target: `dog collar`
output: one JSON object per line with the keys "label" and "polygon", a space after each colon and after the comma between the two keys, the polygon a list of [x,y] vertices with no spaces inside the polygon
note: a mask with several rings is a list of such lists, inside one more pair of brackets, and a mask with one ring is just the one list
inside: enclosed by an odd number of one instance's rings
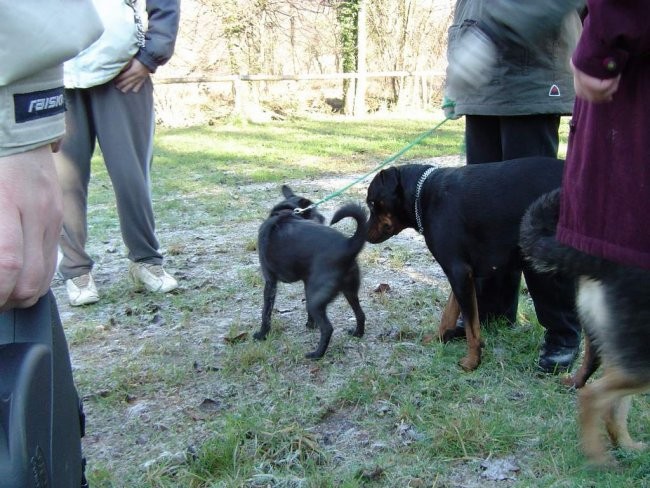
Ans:
{"label": "dog collar", "polygon": [[424,230],[423,228],[421,215],[420,204],[420,196],[422,188],[426,180],[430,175],[436,168],[434,167],[430,167],[423,173],[418,181],[416,188],[415,203],[415,213],[417,225],[417,229],[420,234],[423,234]]}

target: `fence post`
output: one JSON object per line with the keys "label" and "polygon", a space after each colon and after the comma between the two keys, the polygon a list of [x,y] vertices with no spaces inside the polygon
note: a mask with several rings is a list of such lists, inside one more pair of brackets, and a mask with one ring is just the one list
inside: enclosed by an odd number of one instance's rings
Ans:
{"label": "fence post", "polygon": [[242,82],[241,75],[236,75],[234,78],[232,83],[234,100],[234,108],[233,113],[237,116],[243,116],[245,103],[244,97],[244,82]]}

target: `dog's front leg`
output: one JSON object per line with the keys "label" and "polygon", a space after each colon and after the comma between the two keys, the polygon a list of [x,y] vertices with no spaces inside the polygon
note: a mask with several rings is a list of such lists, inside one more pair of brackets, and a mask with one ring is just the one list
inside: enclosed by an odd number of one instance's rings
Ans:
{"label": "dog's front leg", "polygon": [[361,282],[359,269],[357,265],[355,264],[346,277],[343,286],[343,293],[347,301],[351,307],[354,313],[356,321],[356,328],[347,332],[354,337],[362,337],[365,332],[365,324],[366,318],[359,301],[358,295]]}
{"label": "dog's front leg", "polygon": [[271,278],[267,278],[265,282],[264,293],[264,301],[262,313],[262,321],[260,330],[254,334],[253,338],[260,340],[264,340],[270,329],[272,313],[277,290],[277,281]]}

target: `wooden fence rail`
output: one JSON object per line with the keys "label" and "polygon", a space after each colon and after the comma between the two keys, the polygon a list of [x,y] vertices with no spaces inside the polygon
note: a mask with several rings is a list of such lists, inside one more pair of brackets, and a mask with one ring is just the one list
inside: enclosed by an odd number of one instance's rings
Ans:
{"label": "wooden fence rail", "polygon": [[[423,108],[429,106],[439,93],[445,74],[443,70],[390,71],[338,73],[302,74],[242,74],[208,75],[177,77],[155,77],[155,85],[180,86],[191,84],[204,85],[230,83],[232,88],[228,90],[231,94],[232,113],[247,118],[258,109],[261,89],[259,85],[267,82],[267,86],[283,82],[311,82],[326,81],[363,80],[358,86],[367,87],[366,80],[389,79],[400,79],[398,105],[403,101],[407,105],[415,105]],[[365,104],[360,107],[346,107],[346,113],[361,115],[366,112]],[[344,90],[342,85],[335,90],[342,96]],[[384,98],[389,99],[395,94],[391,91],[390,95],[385,95]],[[356,95],[358,105],[359,94]]]}

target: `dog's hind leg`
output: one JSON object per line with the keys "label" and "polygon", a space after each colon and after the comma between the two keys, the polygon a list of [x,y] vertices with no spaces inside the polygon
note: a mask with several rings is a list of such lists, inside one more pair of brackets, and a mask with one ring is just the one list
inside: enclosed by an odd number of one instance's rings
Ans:
{"label": "dog's hind leg", "polygon": [[277,281],[272,278],[267,278],[265,282],[264,293],[264,301],[262,313],[262,321],[260,330],[253,335],[254,338],[260,340],[264,340],[270,329],[271,319],[272,313],[277,291]]}
{"label": "dog's hind leg", "polygon": [[580,367],[574,375],[563,379],[562,383],[570,387],[578,389],[583,387],[600,365],[600,358],[595,348],[592,344],[588,333],[585,333],[584,350],[584,356]]}
{"label": "dog's hind leg", "polygon": [[438,331],[439,337],[442,342],[449,342],[452,338],[452,334],[456,327],[457,321],[460,315],[460,306],[452,290],[445,305],[441,318]]}
{"label": "dog's hind leg", "polygon": [[459,365],[466,371],[472,371],[478,367],[481,361],[481,351],[480,326],[478,308],[476,294],[474,291],[473,285],[470,299],[472,304],[472,314],[465,316],[466,334],[468,349],[467,355],[459,361]]}
{"label": "dog's hind leg", "polygon": [[365,332],[365,322],[366,318],[359,301],[358,294],[360,286],[360,274],[357,267],[346,276],[343,286],[343,293],[347,301],[351,307],[355,315],[356,323],[356,328],[347,332],[354,337],[362,337]]}
{"label": "dog's hind leg", "polygon": [[605,422],[608,433],[613,444],[627,450],[643,450],[647,446],[642,442],[634,441],[631,437],[629,433],[627,420],[632,398],[629,394],[613,404],[606,416]]}
{"label": "dog's hind leg", "polygon": [[623,398],[632,394],[646,391],[649,383],[634,379],[619,368],[607,368],[603,377],[583,387],[579,393],[579,416],[581,431],[581,440],[582,448],[589,460],[598,465],[614,465],[616,460],[608,453],[600,428],[604,421],[610,436],[613,442],[627,448],[639,449],[641,445],[632,440],[629,434],[627,426],[627,417],[629,406]]}
{"label": "dog's hind leg", "polygon": [[469,269],[462,267],[453,275],[447,274],[449,281],[452,286],[452,290],[442,315],[439,327],[439,337],[444,343],[449,340],[448,333],[456,327],[456,322],[461,312],[463,313],[468,350],[467,355],[459,361],[459,365],[466,371],[471,371],[477,368],[481,360],[481,351],[480,328],[478,309],[474,280]]}
{"label": "dog's hind leg", "polygon": [[333,328],[326,314],[326,308],[336,295],[335,290],[326,286],[319,289],[314,286],[306,286],[306,297],[308,314],[313,318],[314,322],[320,330],[320,337],[318,347],[314,350],[304,356],[309,359],[318,359],[322,357],[327,349],[333,332]]}
{"label": "dog's hind leg", "polygon": [[[312,316],[308,309],[307,310],[307,320],[305,326],[308,329],[315,329],[316,325]],[[307,290],[305,285],[305,297],[307,294]]]}

